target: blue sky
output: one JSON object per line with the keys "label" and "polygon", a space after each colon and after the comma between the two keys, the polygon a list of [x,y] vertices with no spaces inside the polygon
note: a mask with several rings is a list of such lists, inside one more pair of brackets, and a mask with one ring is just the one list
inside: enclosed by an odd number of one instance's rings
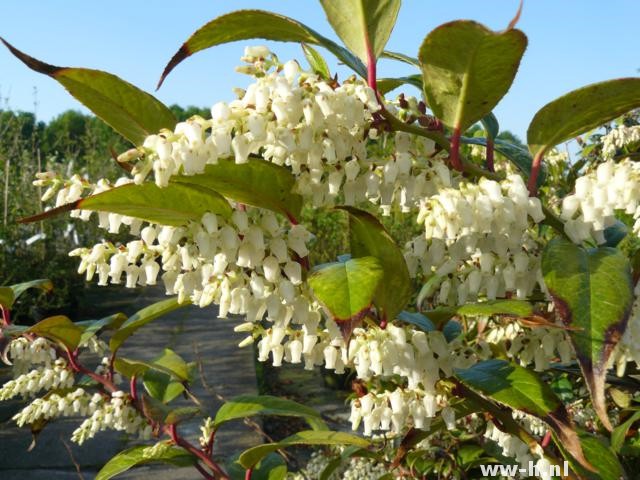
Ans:
{"label": "blue sky", "polygon": [[[311,0],[216,1],[192,0],[171,1],[115,0],[96,2],[81,0],[2,0],[0,11],[0,35],[30,55],[56,65],[89,67],[108,71],[152,92],[166,62],[189,35],[212,18],[235,9],[260,8],[286,14],[335,39],[318,2]],[[529,37],[529,44],[513,86],[495,110],[503,129],[509,129],[524,138],[529,121],[541,106],[560,95],[583,85],[612,78],[639,75],[640,59],[637,33],[640,4],[637,0],[526,0],[519,26]],[[265,44],[259,40],[221,46],[198,53],[176,68],[156,95],[166,104],[209,106],[217,101],[232,99],[232,86],[245,86],[247,79],[233,71],[246,44]],[[476,20],[495,30],[504,29],[517,8],[517,0],[405,0],[388,48],[415,56],[420,42],[431,29],[447,21],[464,18]],[[54,81],[29,70],[4,49],[0,47],[0,94],[2,107],[33,111],[36,98],[38,119],[48,120],[64,110],[82,107]],[[299,45],[276,43],[269,44],[281,59],[302,58]],[[380,76],[397,76],[411,73],[411,68],[395,62],[385,61],[380,65]]]}

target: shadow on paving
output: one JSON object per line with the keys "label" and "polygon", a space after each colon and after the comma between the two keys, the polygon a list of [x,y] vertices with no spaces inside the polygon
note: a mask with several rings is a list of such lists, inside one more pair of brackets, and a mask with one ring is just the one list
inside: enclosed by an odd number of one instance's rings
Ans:
{"label": "shadow on paving", "polygon": [[[121,356],[136,359],[149,360],[161,353],[163,348],[171,348],[188,361],[199,361],[201,368],[192,389],[210,415],[214,415],[221,404],[220,397],[229,399],[240,394],[257,394],[255,369],[252,348],[239,349],[237,345],[244,335],[232,331],[238,321],[217,318],[214,307],[202,309],[190,306],[175,311],[142,328],[137,334],[129,338],[120,351]],[[92,479],[103,464],[117,452],[136,443],[120,432],[102,432],[81,447],[69,442],[70,432],[80,424],[78,420],[57,421],[46,427],[38,437],[36,445],[31,452],[26,451],[33,440],[29,429],[20,429],[9,419],[21,405],[17,402],[0,402],[0,479],[5,480],[50,480]],[[86,305],[81,319],[100,318],[119,311],[129,315],[150,304],[166,298],[160,288],[147,287],[131,291],[114,287],[92,288],[87,292]],[[261,442],[259,435],[239,421],[223,426],[217,437],[215,455],[219,458],[228,458],[234,453]],[[155,480],[176,480],[202,478],[195,470],[190,468],[178,469],[160,465],[140,467],[117,478],[142,479],[152,474]],[[180,425],[180,434],[197,444],[199,433],[199,421],[193,420]],[[186,405],[190,403],[181,398],[178,405]],[[6,369],[1,377],[6,380]]]}

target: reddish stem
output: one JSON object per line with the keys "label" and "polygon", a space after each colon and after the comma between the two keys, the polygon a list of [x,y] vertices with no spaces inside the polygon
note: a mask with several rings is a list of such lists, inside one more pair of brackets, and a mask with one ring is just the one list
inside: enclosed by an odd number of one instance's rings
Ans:
{"label": "reddish stem", "polygon": [[205,465],[214,472],[214,477],[209,478],[218,478],[223,480],[227,480],[229,478],[219,466],[201,450],[197,448],[179,435],[175,424],[172,424],[165,427],[165,430],[169,435],[175,444],[183,448],[196,457]]}
{"label": "reddish stem", "polygon": [[383,312],[379,325],[380,329],[384,330],[385,329],[386,329],[388,322],[386,314]]}
{"label": "reddish stem", "polygon": [[299,222],[290,212],[286,212],[286,215],[292,225],[298,225],[299,223]]}
{"label": "reddish stem", "polygon": [[494,140],[491,138],[487,138],[486,151],[486,166],[487,170],[493,173],[495,172],[494,159]]}
{"label": "reddish stem", "polygon": [[78,351],[72,352],[67,348],[65,350],[69,363],[73,370],[88,376],[99,383],[103,385],[106,390],[111,393],[119,390],[115,384],[106,378],[93,372],[77,362],[76,356]]}
{"label": "reddish stem", "polygon": [[137,379],[136,375],[133,375],[130,380],[130,394],[133,401],[133,402],[137,402],[138,398],[137,387]]}
{"label": "reddish stem", "polygon": [[213,453],[213,449],[215,440],[215,431],[216,430],[212,431],[210,435],[205,448],[204,451],[209,457],[211,457]]}
{"label": "reddish stem", "polygon": [[537,196],[537,179],[541,168],[544,150],[540,150],[535,156],[532,163],[531,173],[529,178],[528,185],[529,194],[533,197]]}
{"label": "reddish stem", "polygon": [[367,38],[367,81],[370,88],[375,92],[376,96],[378,95],[377,86],[376,58],[375,57],[372,49]]}
{"label": "reddish stem", "polygon": [[463,170],[463,166],[461,162],[459,153],[461,132],[459,127],[455,127],[452,135],[450,139],[450,157],[449,157],[452,167],[456,170],[462,172]]}
{"label": "reddish stem", "polygon": [[541,442],[541,447],[543,448],[547,448],[550,443],[552,437],[551,430],[548,430],[545,434]]}

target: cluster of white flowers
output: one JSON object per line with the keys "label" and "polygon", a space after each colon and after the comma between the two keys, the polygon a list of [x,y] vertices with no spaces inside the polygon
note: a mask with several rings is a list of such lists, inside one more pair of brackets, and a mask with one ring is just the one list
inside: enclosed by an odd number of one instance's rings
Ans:
{"label": "cluster of white flowers", "polygon": [[621,125],[614,128],[608,133],[601,138],[602,146],[602,154],[604,158],[613,158],[619,150],[631,144],[636,144],[640,142],[640,125],[632,126],[629,127]]}
{"label": "cluster of white flowers", "polygon": [[508,356],[525,367],[533,363],[536,371],[544,371],[549,369],[550,363],[554,358],[559,357],[561,363],[565,365],[569,364],[573,357],[573,350],[565,332],[561,328],[545,327],[540,327],[529,329],[525,329],[516,322],[510,322],[505,326],[491,321],[484,332],[484,341],[490,344],[503,344]]}
{"label": "cluster of white flowers", "polygon": [[203,422],[200,428],[201,434],[199,438],[199,443],[203,448],[208,446],[213,433],[215,432],[215,422],[211,417],[207,417]]}
{"label": "cluster of white flowers", "polygon": [[71,388],[74,383],[74,376],[64,359],[59,358],[54,361],[53,365],[40,367],[32,370],[27,373],[20,375],[16,378],[5,383],[0,389],[0,401],[11,399],[19,395],[26,397],[32,397],[40,391],[45,390]]}
{"label": "cluster of white flowers", "polygon": [[412,274],[434,275],[439,278],[430,295],[433,304],[458,305],[483,297],[489,299],[513,294],[522,299],[529,296],[540,279],[539,270],[538,245],[529,232],[530,223],[537,224],[545,218],[539,199],[529,197],[524,181],[519,175],[510,175],[507,179],[499,182],[483,178],[477,183],[462,182],[457,188],[444,188],[435,195],[423,199],[417,221],[425,226],[425,235],[416,237],[405,246],[405,258]]}
{"label": "cluster of white flowers", "polygon": [[393,391],[385,391],[377,393],[370,392],[352,402],[350,420],[353,430],[357,430],[362,422],[364,435],[371,436],[374,431],[391,431],[395,434],[400,434],[406,430],[407,423],[411,418],[414,428],[429,430],[431,420],[439,412],[448,429],[453,430],[456,424],[455,411],[450,407],[446,396],[436,394],[416,388],[411,390],[398,388]]}
{"label": "cluster of white flowers", "polygon": [[[347,460],[328,477],[327,480],[354,480],[377,479],[388,473],[388,468],[384,463],[378,462],[374,459],[363,457],[352,457]],[[288,473],[287,480],[303,480],[320,478],[322,473],[333,459],[342,452],[333,452],[315,451],[301,472]]]}
{"label": "cluster of white flowers", "polygon": [[82,388],[78,388],[66,394],[51,393],[44,397],[33,400],[30,404],[15,415],[12,419],[20,426],[41,420],[48,420],[60,417],[66,417],[78,415],[84,415],[95,410],[102,401],[102,397],[96,393],[93,398]]}
{"label": "cluster of white flowers", "polygon": [[605,229],[613,225],[616,221],[615,212],[620,211],[633,216],[636,220],[633,230],[636,235],[640,235],[640,164],[626,159],[618,163],[609,160],[599,165],[595,170],[578,178],[575,183],[575,192],[565,197],[562,202],[561,216],[565,223],[565,231],[571,240],[577,243],[592,239],[599,244],[605,243]]}
{"label": "cluster of white flowers", "polygon": [[522,468],[528,471],[530,463],[535,462],[535,466],[539,475],[542,480],[550,480],[553,478],[551,474],[551,463],[544,456],[541,448],[534,452],[531,452],[527,444],[515,436],[503,432],[494,425],[490,420],[487,424],[487,429],[485,433],[486,438],[497,443],[502,450],[503,455],[510,458],[515,458]]}
{"label": "cluster of white flowers", "polygon": [[152,431],[151,427],[135,408],[131,406],[129,396],[122,391],[117,391],[112,393],[108,402],[101,394],[94,394],[90,401],[85,403],[79,402],[77,413],[84,415],[91,414],[73,433],[71,439],[79,445],[92,438],[99,432],[108,429],[123,431],[129,434],[137,434],[142,440],[151,438]]}
{"label": "cluster of white flowers", "polygon": [[33,365],[37,365],[44,364],[45,367],[50,368],[55,361],[57,357],[55,349],[51,343],[43,337],[39,337],[31,341],[25,337],[18,337],[10,342],[8,349],[9,355],[12,365],[13,371],[16,376],[21,375],[30,370]]}

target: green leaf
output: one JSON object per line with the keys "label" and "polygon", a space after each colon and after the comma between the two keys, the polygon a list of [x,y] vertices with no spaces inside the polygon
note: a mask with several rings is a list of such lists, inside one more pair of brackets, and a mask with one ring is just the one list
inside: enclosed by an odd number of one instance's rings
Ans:
{"label": "green leaf", "polygon": [[374,257],[363,257],[330,264],[316,271],[307,279],[317,299],[330,313],[340,327],[345,338],[349,337],[353,329],[359,324],[371,308],[374,297],[380,286],[384,276],[384,271],[379,261]]}
{"label": "green leaf", "polygon": [[164,128],[172,130],[177,122],[171,111],[162,103],[153,96],[116,76],[103,71],[81,68],[60,67],[47,64],[27,55],[0,38],[7,48],[30,69],[53,78],[63,85],[69,93],[115,130],[136,145],[140,145],[148,135],[156,133]]}
{"label": "green leaf", "polygon": [[401,250],[379,221],[370,213],[351,207],[339,207],[349,214],[350,239],[351,251],[353,258],[368,257],[376,257],[383,269],[384,275],[383,281],[375,294],[374,301],[376,306],[388,320],[393,320],[409,301],[413,292],[407,265]]}
{"label": "green leaf", "polygon": [[467,369],[455,369],[455,376],[466,386],[499,403],[535,416],[549,424],[566,448],[577,456],[580,460],[586,463],[574,427],[564,406],[547,382],[543,381],[534,371],[503,360],[493,359],[482,361]]}
{"label": "green leaf", "polygon": [[[287,466],[283,458],[276,453],[270,453],[257,464],[253,467],[251,474],[251,480],[285,480],[287,472]],[[226,466],[227,473],[231,480],[245,480],[246,476],[246,469],[239,464],[236,457],[233,461],[227,463]]]}
{"label": "green leaf", "polygon": [[310,66],[312,71],[320,76],[324,80],[331,80],[331,75],[330,70],[324,58],[316,49],[305,43],[302,43],[301,46],[306,59]]}
{"label": "green leaf", "polygon": [[156,454],[152,455],[148,446],[141,445],[131,448],[119,453],[108,461],[97,474],[96,480],[108,480],[132,468],[146,463],[155,462],[160,462],[179,467],[190,466],[196,464],[196,458],[181,447],[174,446],[170,446]]}
{"label": "green leaf", "polygon": [[145,221],[171,226],[182,226],[191,221],[200,221],[204,213],[211,212],[229,219],[232,209],[227,200],[217,192],[194,184],[180,183],[171,183],[168,187],[160,188],[154,183],[148,182],[138,185],[132,183],[120,186],[44,212],[40,214],[22,219],[19,222],[26,223],[38,221],[75,209],[110,212],[138,218]]}
{"label": "green leaf", "polygon": [[633,287],[629,260],[620,250],[609,247],[585,249],[561,238],[556,238],[549,243],[543,252],[541,267],[545,283],[553,299],[557,312],[566,326],[573,327],[568,333],[575,349],[578,361],[590,392],[594,408],[604,425],[610,430],[611,426],[608,418],[604,391],[607,363],[612,352],[624,332],[633,301]]}
{"label": "green leaf", "polygon": [[194,364],[189,364],[186,362],[177,354],[172,349],[165,348],[162,354],[151,361],[150,364],[155,367],[159,367],[169,372],[178,379],[185,381],[191,381]]}
{"label": "green leaf", "polygon": [[109,346],[112,354],[115,354],[125,340],[135,333],[139,328],[156,319],[179,308],[189,305],[189,302],[179,303],[177,298],[168,298],[170,299],[160,301],[146,307],[132,315],[113,335],[110,340]]}
{"label": "green leaf", "polygon": [[623,78],[589,85],[571,92],[547,104],[536,113],[528,128],[527,135],[527,142],[530,150],[534,157],[543,155],[549,148],[579,135],[603,124],[633,109],[640,107],[640,78]]}
{"label": "green leaf", "polygon": [[260,10],[239,10],[218,17],[197,30],[180,48],[166,66],[158,85],[158,89],[168,74],[181,62],[194,53],[214,46],[236,41],[260,38],[265,40],[284,41],[319,45],[325,48],[362,77],[366,77],[366,69],[360,60],[343,47],[328,39],[307,26],[291,18],[271,12]]}
{"label": "green leaf", "polygon": [[627,478],[623,468],[620,463],[616,455],[608,445],[606,439],[591,434],[579,429],[577,433],[581,444],[582,450],[585,456],[589,461],[594,471],[587,470],[568,453],[562,441],[555,441],[563,455],[567,460],[573,471],[578,474],[580,479],[589,480],[618,480]]}
{"label": "green leaf", "polygon": [[401,53],[386,50],[381,53],[381,58],[396,60],[420,68],[420,63],[418,59]]}
{"label": "green leaf", "polygon": [[40,279],[7,286],[0,287],[0,303],[4,308],[11,309],[16,300],[26,291],[33,288],[38,288],[48,293],[53,290],[53,285],[51,281],[47,279]]}
{"label": "green leaf", "polygon": [[248,469],[252,467],[269,454],[277,450],[296,445],[354,445],[362,448],[366,448],[370,445],[369,441],[357,436],[348,433],[329,431],[301,431],[278,442],[260,445],[244,451],[239,458],[239,462],[243,467]]}
{"label": "green leaf", "polygon": [[[532,167],[533,159],[528,150],[520,146],[501,139],[496,138],[494,141],[494,149],[510,161],[523,173],[526,178],[530,176]],[[476,137],[461,137],[461,142],[467,144],[479,145],[487,147],[487,139]],[[537,185],[540,186],[544,183],[547,175],[547,167],[543,163],[537,178]]]}
{"label": "green leaf", "polygon": [[503,360],[493,359],[480,362],[467,369],[455,369],[455,375],[460,381],[472,389],[478,391],[488,397],[503,404],[541,418],[545,418],[554,412],[564,412],[564,407],[549,385],[543,381],[531,370]]}
{"label": "green leaf", "polygon": [[466,316],[485,316],[500,315],[505,316],[528,317],[534,314],[532,305],[526,301],[506,299],[499,299],[490,301],[469,303],[455,307],[442,307],[422,312],[436,324],[439,325],[457,315]]}
{"label": "green leaf", "polygon": [[322,6],[329,22],[344,44],[366,64],[377,59],[381,55],[394,27],[401,4],[400,0],[319,0]]}
{"label": "green leaf", "polygon": [[230,421],[258,415],[267,415],[301,417],[305,419],[312,429],[317,430],[327,430],[327,426],[317,411],[309,407],[293,401],[269,395],[242,395],[234,398],[224,403],[217,412],[214,422],[215,428],[219,428],[223,424]]}
{"label": "green leaf", "polygon": [[117,371],[128,378],[135,376],[140,376],[152,369],[170,376],[174,379],[180,382],[187,382],[191,381],[191,373],[194,367],[194,363],[187,363],[178,355],[170,349],[165,349],[163,353],[151,361],[137,360],[120,356],[115,359],[114,366]]}
{"label": "green leaf", "polygon": [[435,324],[427,317],[421,313],[415,312],[401,311],[398,316],[398,319],[404,322],[409,323],[416,326],[425,332],[430,332],[436,330]]}
{"label": "green leaf", "polygon": [[616,220],[614,224],[604,230],[604,236],[606,241],[604,245],[610,247],[616,247],[627,235],[629,230],[627,226],[620,220]]}
{"label": "green leaf", "polygon": [[377,86],[380,93],[384,95],[393,90],[397,88],[406,84],[411,85],[421,90],[423,89],[422,80],[422,76],[418,74],[404,77],[392,78],[381,78],[377,80]]}
{"label": "green leaf", "polygon": [[295,185],[295,178],[287,168],[272,163],[261,159],[253,158],[246,163],[237,165],[233,159],[220,159],[216,165],[207,165],[203,174],[188,176],[174,176],[171,180],[171,184],[193,186],[208,189],[238,202],[272,210],[288,216],[299,217],[302,206],[302,197],[292,192]]}
{"label": "green leaf", "polygon": [[640,419],[640,411],[635,411],[629,418],[615,428],[613,430],[611,436],[611,447],[614,452],[618,453],[624,444],[627,433],[632,425]]}
{"label": "green leaf", "polygon": [[121,313],[117,313],[98,320],[94,320],[75,322],[76,325],[84,328],[78,345],[85,345],[88,341],[102,330],[111,329],[117,329],[127,320],[127,316]]}
{"label": "green leaf", "polygon": [[473,21],[461,20],[447,23],[437,28],[427,35],[420,49],[418,56],[421,64],[425,83],[424,87],[428,105],[437,117],[450,128],[462,132],[491,112],[512,84],[527,43],[527,37],[518,29],[510,29],[500,32],[493,32],[482,25]]}
{"label": "green leaf", "polygon": [[170,402],[180,395],[185,389],[185,388],[181,381],[175,380],[173,376],[158,370],[152,369],[148,369],[143,376],[143,384],[148,394],[154,399],[166,404]]}
{"label": "green leaf", "polygon": [[481,122],[486,133],[489,138],[495,140],[499,132],[499,124],[497,119],[494,114],[490,112],[481,119]]}
{"label": "green leaf", "polygon": [[74,324],[68,317],[61,315],[50,317],[40,321],[28,329],[27,332],[37,335],[62,344],[71,351],[75,350],[79,343],[82,333],[82,329]]}

